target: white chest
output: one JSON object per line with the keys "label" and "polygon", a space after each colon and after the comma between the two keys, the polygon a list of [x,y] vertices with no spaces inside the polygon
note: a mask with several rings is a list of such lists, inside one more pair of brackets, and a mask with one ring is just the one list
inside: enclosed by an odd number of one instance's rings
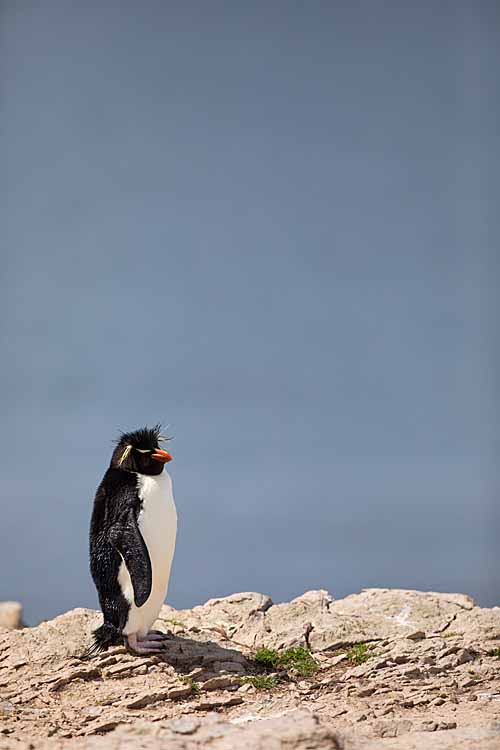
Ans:
{"label": "white chest", "polygon": [[148,550],[152,568],[152,584],[150,596],[140,608],[135,606],[131,580],[124,561],[120,570],[119,579],[123,593],[131,605],[127,623],[124,630],[125,634],[147,632],[155,620],[166,597],[176,539],[177,523],[177,515],[173,495],[171,478],[165,470],[159,476],[138,475],[138,493],[143,505],[138,517],[138,526]]}
{"label": "white chest", "polygon": [[173,534],[173,543],[175,539],[177,524],[177,515],[173,496],[171,478],[165,470],[158,476],[138,475],[138,493],[142,503],[142,509],[138,517],[138,525],[147,547],[153,569],[153,576],[164,567],[166,548]]}

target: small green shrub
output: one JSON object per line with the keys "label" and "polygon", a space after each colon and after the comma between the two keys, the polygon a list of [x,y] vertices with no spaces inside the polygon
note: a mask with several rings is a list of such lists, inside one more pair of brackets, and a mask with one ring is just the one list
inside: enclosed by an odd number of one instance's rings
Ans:
{"label": "small green shrub", "polygon": [[496,648],[492,649],[488,652],[488,656],[500,658],[500,648]]}
{"label": "small green shrub", "polygon": [[276,650],[263,647],[256,650],[255,654],[253,655],[253,659],[254,663],[264,668],[271,669],[276,668],[279,664],[280,658],[280,654]]}
{"label": "small green shrub", "polygon": [[365,662],[369,657],[368,651],[368,647],[366,643],[360,643],[355,645],[347,651],[347,657],[350,663],[357,666]]}
{"label": "small green shrub", "polygon": [[286,650],[280,653],[274,649],[264,648],[259,648],[255,653],[253,657],[254,663],[263,668],[268,670],[273,669],[282,668],[296,675],[303,677],[310,677],[318,670],[319,666],[311,654],[306,648],[300,647],[294,647]]}
{"label": "small green shrub", "polygon": [[288,649],[280,655],[279,665],[301,677],[310,677],[318,670],[319,666],[311,654],[310,651],[302,647],[298,647]]}
{"label": "small green shrub", "polygon": [[190,677],[184,676],[185,677],[181,677],[181,682],[186,685],[190,687],[192,692],[194,695],[198,695],[200,692],[200,688],[199,684],[191,679]]}
{"label": "small green shrub", "polygon": [[279,683],[279,679],[277,676],[265,675],[253,675],[255,676],[245,677],[241,678],[241,684],[248,684],[253,685],[256,689],[263,690],[270,690],[276,687]]}

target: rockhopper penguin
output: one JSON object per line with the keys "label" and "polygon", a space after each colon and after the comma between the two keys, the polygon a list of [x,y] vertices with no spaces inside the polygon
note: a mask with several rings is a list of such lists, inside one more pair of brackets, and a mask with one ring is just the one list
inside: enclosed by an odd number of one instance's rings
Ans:
{"label": "rockhopper penguin", "polygon": [[90,569],[97,590],[104,619],[104,624],[93,632],[94,642],[88,654],[102,652],[112,645],[124,643],[136,653],[146,654],[161,650],[165,634],[150,630],[166,597],[176,538],[177,516],[173,496],[171,478],[163,466],[172,459],[168,452],[159,448],[160,430],[158,426],[121,434],[112,456],[110,466],[96,492],[90,528]]}

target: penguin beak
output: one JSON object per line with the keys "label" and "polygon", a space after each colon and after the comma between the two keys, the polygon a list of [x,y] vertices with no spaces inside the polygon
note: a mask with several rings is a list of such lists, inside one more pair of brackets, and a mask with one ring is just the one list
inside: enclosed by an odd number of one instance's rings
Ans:
{"label": "penguin beak", "polygon": [[166,451],[159,448],[156,448],[153,453],[151,457],[156,460],[161,462],[164,463],[170,462],[172,460],[172,456]]}

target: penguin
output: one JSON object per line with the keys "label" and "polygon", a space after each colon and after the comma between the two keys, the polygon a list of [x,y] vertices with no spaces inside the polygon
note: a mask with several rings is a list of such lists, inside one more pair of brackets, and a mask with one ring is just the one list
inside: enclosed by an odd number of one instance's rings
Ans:
{"label": "penguin", "polygon": [[161,426],[122,433],[119,437],[108,468],[96,492],[90,526],[89,545],[91,574],[97,590],[104,621],[93,633],[93,644],[87,654],[91,656],[106,650],[111,646],[124,643],[131,651],[140,654],[150,654],[161,650],[168,635],[150,630],[166,597],[175,546],[177,529],[177,513],[173,495],[171,478],[164,467],[173,457],[159,446],[159,441],[170,439],[160,437]]}

